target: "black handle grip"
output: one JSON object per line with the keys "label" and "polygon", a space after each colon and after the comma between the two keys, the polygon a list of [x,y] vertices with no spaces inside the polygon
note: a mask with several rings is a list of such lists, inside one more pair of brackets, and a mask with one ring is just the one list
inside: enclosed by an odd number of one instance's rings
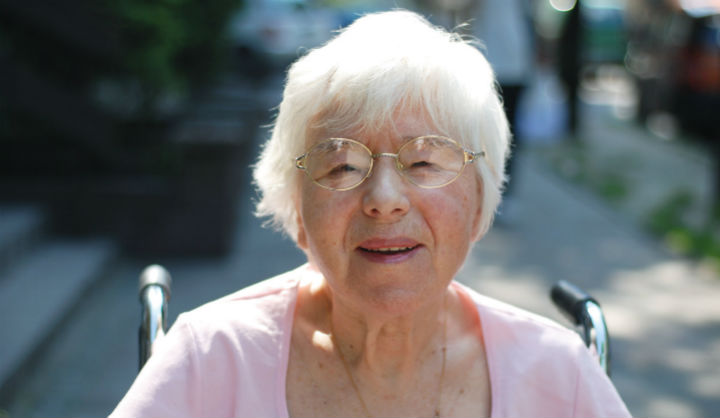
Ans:
{"label": "black handle grip", "polygon": [[597,301],[584,291],[571,283],[561,280],[554,284],[551,290],[551,296],[552,300],[557,307],[566,314],[578,325],[584,320],[585,312],[585,302],[592,301],[597,304]]}
{"label": "black handle grip", "polygon": [[141,274],[139,280],[139,294],[142,299],[143,290],[148,286],[153,285],[160,285],[166,293],[168,301],[170,299],[172,279],[168,271],[160,265],[154,264],[145,268]]}

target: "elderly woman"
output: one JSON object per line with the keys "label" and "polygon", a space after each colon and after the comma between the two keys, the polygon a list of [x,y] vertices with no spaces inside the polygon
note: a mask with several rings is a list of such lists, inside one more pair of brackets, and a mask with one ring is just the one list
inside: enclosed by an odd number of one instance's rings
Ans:
{"label": "elderly woman", "polygon": [[537,316],[480,295],[453,280],[473,244],[487,232],[500,199],[510,131],[494,86],[493,72],[480,52],[462,38],[434,27],[413,12],[395,11],[363,16],[324,46],[308,53],[291,67],[274,129],[256,167],[254,176],[261,193],[258,214],[270,216],[306,253],[309,263],[182,315],[112,415],[127,416],[283,417],[288,416],[546,416],[617,417],[629,415],[622,400],[575,333]]}

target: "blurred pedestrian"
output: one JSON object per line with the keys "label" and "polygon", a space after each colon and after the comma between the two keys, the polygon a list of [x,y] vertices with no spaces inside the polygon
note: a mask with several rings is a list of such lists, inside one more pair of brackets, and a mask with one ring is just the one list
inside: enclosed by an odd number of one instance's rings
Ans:
{"label": "blurred pedestrian", "polygon": [[562,27],[558,43],[558,57],[557,61],[558,69],[558,75],[564,86],[566,91],[568,116],[567,123],[567,128],[571,138],[577,138],[577,134],[579,122],[579,89],[581,78],[581,72],[583,64],[581,52],[582,42],[581,0],[576,0],[575,4],[566,14]]}
{"label": "blurred pedestrian", "polygon": [[476,0],[471,25],[474,36],[478,38],[484,48],[486,57],[493,67],[499,85],[504,107],[514,137],[512,153],[507,163],[507,172],[509,179],[505,189],[505,201],[500,213],[501,216],[511,203],[509,198],[513,189],[516,156],[524,140],[518,136],[517,123],[517,109],[523,93],[531,81],[535,62],[535,34],[533,20],[533,5],[531,0]]}

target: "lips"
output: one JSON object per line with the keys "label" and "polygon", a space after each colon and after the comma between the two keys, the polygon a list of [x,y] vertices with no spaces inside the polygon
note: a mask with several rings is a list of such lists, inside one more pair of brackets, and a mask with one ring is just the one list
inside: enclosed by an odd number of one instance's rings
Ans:
{"label": "lips", "polygon": [[414,240],[407,238],[394,238],[390,239],[378,238],[374,238],[362,242],[356,249],[367,259],[374,262],[387,263],[395,263],[404,261],[411,257],[422,245]]}
{"label": "lips", "polygon": [[374,249],[359,247],[362,251],[372,252],[374,253],[391,254],[409,251],[416,247],[399,247],[377,248],[372,248]]}

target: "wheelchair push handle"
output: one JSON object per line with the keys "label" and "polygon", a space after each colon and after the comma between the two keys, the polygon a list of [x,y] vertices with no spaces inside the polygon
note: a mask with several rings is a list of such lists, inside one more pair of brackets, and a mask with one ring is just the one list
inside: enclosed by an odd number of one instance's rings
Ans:
{"label": "wheelchair push handle", "polygon": [[589,301],[597,303],[591,296],[581,289],[573,284],[562,280],[553,285],[551,292],[551,298],[555,305],[577,326],[581,325],[584,317],[585,307],[585,303]]}
{"label": "wheelchair push handle", "polygon": [[139,293],[141,296],[143,291],[147,286],[158,285],[167,293],[169,299],[171,291],[172,279],[168,271],[162,265],[153,264],[144,269],[139,278]]}
{"label": "wheelchair push handle", "polygon": [[551,299],[561,312],[571,320],[576,327],[580,328],[580,333],[586,345],[597,358],[601,366],[608,376],[610,375],[610,339],[605,319],[599,304],[593,297],[578,287],[566,281],[561,280],[554,285],[551,290]]}
{"label": "wheelchair push handle", "polygon": [[139,369],[141,369],[152,354],[154,345],[164,336],[167,328],[167,314],[171,291],[172,278],[165,268],[159,265],[150,265],[144,269],[139,278],[139,296],[142,309],[141,316],[141,324],[139,330]]}

